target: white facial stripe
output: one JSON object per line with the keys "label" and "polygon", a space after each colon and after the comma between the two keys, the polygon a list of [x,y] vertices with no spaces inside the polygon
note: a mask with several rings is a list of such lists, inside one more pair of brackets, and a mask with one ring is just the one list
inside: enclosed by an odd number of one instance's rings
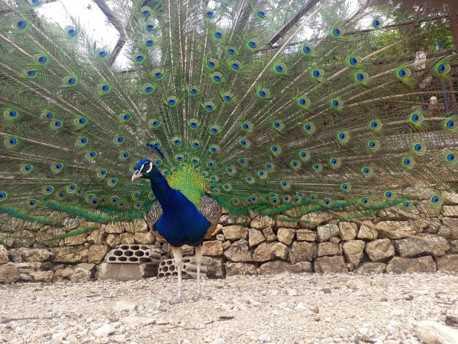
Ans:
{"label": "white facial stripe", "polygon": [[153,167],[153,165],[150,161],[149,163],[149,167],[146,173],[150,173]]}
{"label": "white facial stripe", "polygon": [[144,167],[145,169],[146,163],[142,165],[139,171],[140,174],[141,172],[142,174]]}

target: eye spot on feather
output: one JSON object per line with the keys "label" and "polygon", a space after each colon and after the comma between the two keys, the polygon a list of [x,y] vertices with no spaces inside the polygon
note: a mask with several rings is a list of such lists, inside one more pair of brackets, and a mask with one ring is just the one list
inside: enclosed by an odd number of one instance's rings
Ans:
{"label": "eye spot on feather", "polygon": [[229,56],[233,56],[236,55],[237,51],[236,48],[231,47],[227,49],[227,52]]}
{"label": "eye spot on feather", "polygon": [[78,34],[78,30],[73,26],[67,26],[65,29],[66,35],[67,33],[68,38],[75,38]]}
{"label": "eye spot on feather", "polygon": [[256,13],[256,17],[260,19],[265,19],[267,15],[266,11],[262,10],[258,10]]}
{"label": "eye spot on feather", "polygon": [[247,43],[248,48],[252,49],[253,50],[257,48],[257,44],[256,40],[252,39],[253,40],[249,40]]}
{"label": "eye spot on feather", "polygon": [[137,54],[134,58],[136,63],[138,64],[142,64],[145,60],[145,57],[141,54]]}
{"label": "eye spot on feather", "polygon": [[199,89],[196,87],[192,86],[189,90],[190,95],[193,97],[197,96],[199,93]]}
{"label": "eye spot on feather", "polygon": [[379,18],[375,18],[372,22],[372,27],[376,29],[380,28],[382,24],[381,20]]}
{"label": "eye spot on feather", "polygon": [[364,74],[359,72],[359,73],[356,74],[356,78],[358,81],[362,81],[365,80],[365,76]]}
{"label": "eye spot on feather", "polygon": [[23,166],[22,164],[21,171],[22,173],[27,174],[31,173],[33,170],[33,165],[29,164],[24,164]]}
{"label": "eye spot on feather", "polygon": [[28,23],[25,19],[21,19],[17,21],[16,26],[18,30],[23,31],[28,28]]}
{"label": "eye spot on feather", "polygon": [[38,71],[35,69],[30,69],[26,71],[26,74],[27,78],[32,79],[36,78],[38,74]]}
{"label": "eye spot on feather", "polygon": [[7,192],[4,191],[0,191],[0,201],[4,201],[6,200],[8,196]]}
{"label": "eye spot on feather", "polygon": [[306,56],[310,55],[312,52],[312,48],[308,45],[304,45],[302,48],[302,53]]}
{"label": "eye spot on feather", "polygon": [[100,49],[99,51],[98,49],[97,55],[98,57],[103,59],[107,57],[108,57],[109,54],[107,50],[105,49]]}
{"label": "eye spot on feather", "polygon": [[152,24],[146,24],[145,28],[145,32],[146,31],[150,33],[154,32],[155,28],[156,27]]}

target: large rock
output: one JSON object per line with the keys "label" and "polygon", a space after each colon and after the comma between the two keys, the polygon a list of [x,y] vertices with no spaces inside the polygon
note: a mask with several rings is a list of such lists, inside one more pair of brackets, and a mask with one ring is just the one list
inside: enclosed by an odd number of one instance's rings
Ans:
{"label": "large rock", "polygon": [[309,262],[301,262],[294,264],[289,263],[284,261],[280,261],[276,260],[276,261],[267,262],[261,265],[258,270],[260,274],[273,274],[285,272],[297,273],[306,272],[312,272],[312,264]]}
{"label": "large rock", "polygon": [[254,261],[259,262],[265,262],[271,260],[273,257],[273,243],[263,243],[256,247],[256,248],[253,254],[253,257]]}
{"label": "large rock", "polygon": [[378,237],[378,232],[375,228],[375,225],[370,221],[365,221],[361,224],[357,237],[358,239],[369,240],[376,240]]}
{"label": "large rock", "polygon": [[55,269],[53,278],[54,278],[55,281],[62,280],[70,280],[71,277],[74,271],[72,267],[68,266],[59,266],[59,267]]}
{"label": "large rock", "polygon": [[306,241],[302,242],[297,241],[292,244],[292,247],[290,253],[290,259],[291,263],[295,264],[296,262],[309,261],[311,262],[316,257],[317,253],[317,246],[315,243],[305,242]]}
{"label": "large rock", "polygon": [[226,214],[221,216],[219,223],[224,226],[231,225],[237,225],[248,226],[251,220],[248,216],[234,216]]}
{"label": "large rock", "polygon": [[442,194],[445,203],[454,204],[458,205],[458,193],[447,192],[443,192]]}
{"label": "large rock", "polygon": [[278,228],[284,227],[289,228],[298,228],[298,221],[292,218],[282,215],[278,215],[280,216],[277,216],[275,221],[277,229]]}
{"label": "large rock", "polygon": [[6,263],[8,264],[4,264],[0,265],[0,283],[11,283],[15,282],[19,280],[19,272],[15,264],[13,263]]}
{"label": "large rock", "polygon": [[213,240],[215,241],[204,241],[202,245],[202,254],[205,256],[211,256],[215,257],[218,256],[222,256],[224,252],[222,242],[217,240]]}
{"label": "large rock", "polygon": [[368,242],[366,246],[366,252],[369,257],[370,261],[378,261],[386,259],[394,256],[395,252],[394,247],[390,239],[379,239],[374,241]]}
{"label": "large rock", "polygon": [[83,234],[68,237],[64,239],[64,244],[67,246],[77,246],[81,245],[85,243],[88,236],[88,233],[81,233]]}
{"label": "large rock", "polygon": [[364,254],[365,242],[361,240],[352,240],[345,242],[343,245],[343,251],[345,256],[347,260],[352,266],[353,268],[357,267],[360,263]]}
{"label": "large rock", "polygon": [[248,231],[248,242],[250,247],[252,247],[257,245],[265,241],[266,239],[261,231],[256,229],[250,228]]}
{"label": "large rock", "polygon": [[102,244],[105,236],[105,234],[102,229],[98,229],[90,232],[85,241],[91,244]]}
{"label": "large rock", "polygon": [[322,242],[324,243],[319,243],[318,248],[317,255],[318,257],[325,256],[330,256],[337,255],[341,254],[341,250],[339,244],[331,242]]}
{"label": "large rock", "polygon": [[206,256],[204,256],[202,260],[202,265],[206,267],[207,270],[206,274],[207,278],[215,279],[218,278],[224,278],[225,276],[225,270],[223,260],[219,258],[214,258]]}
{"label": "large rock", "polygon": [[[82,282],[91,280],[94,276],[95,272],[95,264],[82,263],[75,266],[73,273],[70,278],[72,282]],[[111,264],[114,265],[116,264]]]}
{"label": "large rock", "polygon": [[249,262],[253,261],[253,257],[246,240],[242,239],[233,243],[232,244],[228,249],[224,251],[224,256],[229,260],[235,262]]}
{"label": "large rock", "polygon": [[458,254],[451,254],[453,255],[449,255],[438,258],[437,263],[438,270],[442,272],[449,272],[458,273]]}
{"label": "large rock", "polygon": [[384,263],[371,262],[367,262],[363,264],[354,272],[358,273],[367,274],[381,273],[385,272],[386,268],[386,264]]}
{"label": "large rock", "polygon": [[118,223],[110,223],[112,224],[107,224],[102,226],[102,228],[105,233],[114,234],[120,234],[124,232],[125,230],[124,226]]}
{"label": "large rock", "polygon": [[297,230],[296,231],[296,240],[301,241],[308,241],[312,242],[316,241],[317,234],[316,231],[311,230],[307,229],[299,229]]}
{"label": "large rock", "polygon": [[407,221],[383,221],[376,224],[376,228],[379,233],[384,237],[391,239],[400,239],[404,238],[409,237],[416,234],[415,228]]}
{"label": "large rock", "polygon": [[70,247],[62,247],[54,248],[54,262],[59,263],[76,263],[87,262],[88,254],[88,249],[83,247],[68,246]]}
{"label": "large rock", "polygon": [[340,235],[339,234],[339,227],[335,224],[326,224],[328,225],[318,226],[317,229],[318,241],[322,242],[328,240],[332,237]]}
{"label": "large rock", "polygon": [[121,233],[123,234],[119,235],[121,245],[122,244],[133,244],[135,243],[134,234],[130,233]]}
{"label": "large rock", "polygon": [[339,227],[340,235],[341,239],[346,241],[355,239],[358,231],[358,227],[356,223],[346,222],[341,222],[339,223]]}
{"label": "large rock", "polygon": [[451,240],[458,240],[458,218],[444,218],[442,219],[443,227],[442,225],[439,229],[438,234],[439,235]]}
{"label": "large rock", "polygon": [[21,256],[21,260],[27,262],[44,262],[52,259],[53,255],[53,254],[50,250],[44,249],[40,249],[32,248],[34,249],[26,248],[22,248],[18,250],[18,254]]}
{"label": "large rock", "polygon": [[424,254],[430,254],[436,256],[442,256],[449,250],[450,246],[445,238],[438,236],[430,234],[424,234],[395,241],[395,246],[400,256],[405,257],[412,257]]}
{"label": "large rock", "polygon": [[250,223],[250,227],[253,228],[258,229],[262,229],[273,226],[275,222],[271,217],[265,216],[256,216]]}
{"label": "large rock", "polygon": [[452,217],[458,217],[458,206],[450,206],[444,205],[442,208],[442,214],[443,216]]}
{"label": "large rock", "polygon": [[450,248],[449,253],[458,253],[458,240],[453,240],[448,244],[450,244]]}
{"label": "large rock", "polygon": [[32,271],[28,272],[28,274],[30,277],[32,282],[39,282],[48,283],[52,281],[53,279],[53,275],[54,275],[53,271],[43,271],[37,270],[39,271]]}
{"label": "large rock", "polygon": [[240,263],[226,263],[226,274],[227,276],[238,275],[255,275],[257,274],[257,270],[256,266],[252,264]]}
{"label": "large rock", "polygon": [[266,239],[266,241],[271,242],[276,240],[277,239],[276,235],[273,230],[272,227],[268,227],[264,229],[263,228],[262,232],[264,236]]}
{"label": "large rock", "polygon": [[295,234],[295,230],[291,228],[286,228],[282,227],[284,228],[279,228],[277,231],[277,235],[278,241],[279,241],[287,245],[290,245],[292,242],[294,238]]}
{"label": "large rock", "polygon": [[9,262],[8,252],[6,248],[2,245],[0,245],[0,264],[4,264]]}
{"label": "large rock", "polygon": [[333,273],[348,272],[348,270],[344,260],[343,256],[333,256],[329,257],[320,257],[315,260],[314,264],[314,268],[315,272],[320,273]]}
{"label": "large rock", "polygon": [[106,242],[108,246],[112,248],[119,245],[121,243],[120,236],[121,235],[113,234],[108,234],[106,238]]}
{"label": "large rock", "polygon": [[436,264],[431,256],[423,256],[425,257],[413,258],[394,257],[387,266],[386,270],[387,272],[398,273],[423,272],[436,272]]}
{"label": "large rock", "polygon": [[226,240],[230,240],[233,241],[241,239],[246,239],[248,234],[248,229],[239,225],[231,225],[229,226],[223,227],[223,232]]}
{"label": "large rock", "polygon": [[278,258],[283,260],[287,260],[288,259],[289,249],[287,246],[282,243],[278,242],[272,245],[272,253],[273,257]]}
{"label": "large rock", "polygon": [[151,244],[155,242],[155,237],[152,232],[148,231],[146,232],[138,232],[134,233],[134,239],[135,243],[142,244]]}
{"label": "large rock", "polygon": [[299,222],[300,226],[304,228],[313,229],[322,224],[332,219],[333,215],[329,213],[321,212],[316,212],[312,213],[306,214],[302,216]]}
{"label": "large rock", "polygon": [[104,245],[93,245],[89,247],[88,252],[88,262],[96,264],[101,263],[109,249],[108,246]]}

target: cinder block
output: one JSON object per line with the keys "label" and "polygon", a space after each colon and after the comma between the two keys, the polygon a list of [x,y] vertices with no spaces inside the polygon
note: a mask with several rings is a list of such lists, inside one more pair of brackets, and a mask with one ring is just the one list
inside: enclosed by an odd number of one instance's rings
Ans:
{"label": "cinder block", "polygon": [[113,264],[137,264],[148,263],[154,261],[159,261],[161,256],[159,249],[153,246],[143,245],[135,245],[120,245],[111,250],[105,257],[105,262]]}
{"label": "cinder block", "polygon": [[131,264],[127,263],[125,264],[119,263],[115,264],[107,263],[103,263],[98,266],[97,274],[96,275],[97,279],[105,280],[108,279],[123,281],[132,280],[139,280],[145,278],[156,276],[158,271],[158,262],[149,262],[151,263],[135,264]]}

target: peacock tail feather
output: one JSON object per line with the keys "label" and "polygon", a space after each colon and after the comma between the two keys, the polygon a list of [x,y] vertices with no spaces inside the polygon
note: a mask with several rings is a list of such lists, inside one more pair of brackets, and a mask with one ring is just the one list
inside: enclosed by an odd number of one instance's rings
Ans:
{"label": "peacock tail feather", "polygon": [[[206,192],[232,213],[239,214],[255,211],[264,214],[277,214],[297,207],[304,213],[322,210],[345,211],[352,216],[364,216],[388,206],[408,207],[416,200],[408,188],[433,188],[429,204],[437,207],[442,201],[441,192],[456,185],[458,134],[456,107],[449,105],[458,93],[453,68],[458,59],[455,51],[428,41],[428,30],[420,25],[403,25],[402,20],[421,23],[424,18],[389,17],[387,25],[367,7],[346,18],[336,18],[331,26],[304,39],[303,28],[308,20],[320,13],[320,4],[305,16],[303,23],[287,30],[272,44],[273,29],[269,1],[188,1],[182,0],[132,1],[129,10],[118,14],[124,21],[131,66],[127,71],[118,71],[110,65],[110,51],[93,43],[75,19],[64,28],[36,16],[36,8],[44,1],[0,0],[0,13],[5,12],[0,22],[0,212],[29,221],[49,223],[44,211],[53,210],[101,223],[141,219],[155,200],[146,182],[132,184],[129,179],[136,161],[149,156],[148,144],[155,144],[164,154],[164,158],[150,157],[173,187],[180,190],[197,205]],[[433,95],[439,105],[430,104]]]}

